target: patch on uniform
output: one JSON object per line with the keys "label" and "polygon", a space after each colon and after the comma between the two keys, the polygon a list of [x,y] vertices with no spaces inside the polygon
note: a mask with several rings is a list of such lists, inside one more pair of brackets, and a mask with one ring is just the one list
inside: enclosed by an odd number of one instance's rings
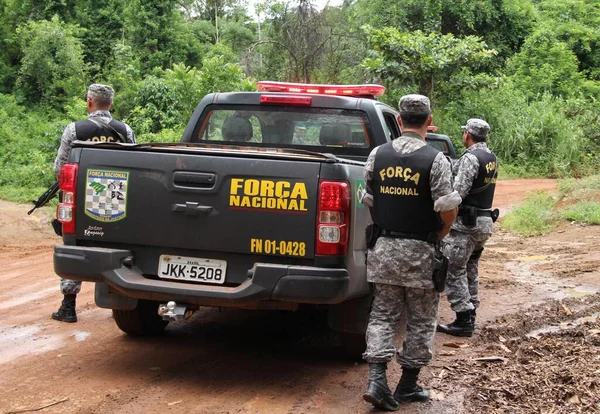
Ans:
{"label": "patch on uniform", "polygon": [[356,186],[355,193],[355,206],[358,207],[362,207],[366,206],[361,202],[366,194],[366,184],[364,180],[356,180],[355,185]]}
{"label": "patch on uniform", "polygon": [[126,204],[129,172],[100,170],[91,170],[87,170],[86,185],[85,208],[85,214],[95,220],[103,222],[113,222],[121,220],[126,217]]}

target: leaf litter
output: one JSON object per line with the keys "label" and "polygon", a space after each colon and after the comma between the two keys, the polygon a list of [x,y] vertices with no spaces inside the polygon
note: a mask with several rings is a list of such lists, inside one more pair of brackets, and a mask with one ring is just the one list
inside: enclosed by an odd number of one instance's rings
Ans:
{"label": "leaf litter", "polygon": [[[465,395],[465,406],[468,413],[549,413],[600,413],[600,317],[600,293],[579,298],[570,298],[563,301],[551,301],[512,315],[506,315],[494,323],[483,327],[480,334],[471,343],[471,348],[461,350],[461,358],[450,361],[443,367],[435,381],[437,392],[453,393],[458,385],[464,386],[467,391]],[[451,372],[452,382],[444,377]]]}

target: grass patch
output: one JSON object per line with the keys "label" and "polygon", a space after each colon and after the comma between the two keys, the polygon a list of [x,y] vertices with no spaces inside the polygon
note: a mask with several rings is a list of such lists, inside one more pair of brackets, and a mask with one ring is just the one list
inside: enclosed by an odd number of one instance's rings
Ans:
{"label": "grass patch", "polygon": [[499,163],[499,168],[498,179],[503,180],[511,179],[534,178],[543,178],[547,176],[544,172],[531,166],[514,164],[503,164],[501,160]]}
{"label": "grass patch", "polygon": [[46,188],[40,187],[32,188],[13,186],[0,186],[0,199],[8,201],[23,203],[31,203],[33,208],[33,204],[32,200],[37,200],[46,190]]}
{"label": "grass patch", "polygon": [[589,224],[596,225],[600,224],[600,203],[592,201],[581,201],[576,204],[569,207],[562,211],[561,215],[563,218],[571,221]]}
{"label": "grass patch", "polygon": [[556,220],[552,213],[555,202],[554,198],[550,195],[542,191],[538,191],[529,196],[526,200],[503,218],[502,222],[502,226],[523,236],[529,237],[544,234],[552,230],[555,220]]}
{"label": "grass patch", "polygon": [[582,196],[597,194],[600,190],[600,178],[599,174],[594,176],[591,176],[580,179],[571,178],[559,181],[558,186],[559,191],[562,197],[567,196],[570,198],[578,198]]}

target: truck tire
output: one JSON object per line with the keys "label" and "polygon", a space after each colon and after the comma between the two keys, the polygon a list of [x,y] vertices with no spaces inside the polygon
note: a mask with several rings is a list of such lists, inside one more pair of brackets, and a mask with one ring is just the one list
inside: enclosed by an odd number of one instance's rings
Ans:
{"label": "truck tire", "polygon": [[163,333],[168,323],[159,316],[157,312],[158,308],[158,302],[143,300],[138,300],[136,307],[130,310],[113,309],[113,317],[118,327],[124,332],[133,336],[153,336]]}
{"label": "truck tire", "polygon": [[339,333],[341,345],[345,355],[353,359],[362,359],[362,355],[366,349],[366,338],[364,333],[353,333],[341,332]]}

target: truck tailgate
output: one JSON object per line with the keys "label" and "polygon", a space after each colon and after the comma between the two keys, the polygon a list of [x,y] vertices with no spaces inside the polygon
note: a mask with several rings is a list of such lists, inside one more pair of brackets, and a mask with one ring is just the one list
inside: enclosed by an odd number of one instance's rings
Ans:
{"label": "truck tailgate", "polygon": [[223,252],[281,257],[314,258],[316,216],[320,162],[309,160],[246,157],[227,154],[201,154],[128,151],[95,148],[81,153],[77,188],[81,189],[77,196],[76,238],[80,240],[143,246],[159,246],[167,251],[181,249],[186,251]]}

